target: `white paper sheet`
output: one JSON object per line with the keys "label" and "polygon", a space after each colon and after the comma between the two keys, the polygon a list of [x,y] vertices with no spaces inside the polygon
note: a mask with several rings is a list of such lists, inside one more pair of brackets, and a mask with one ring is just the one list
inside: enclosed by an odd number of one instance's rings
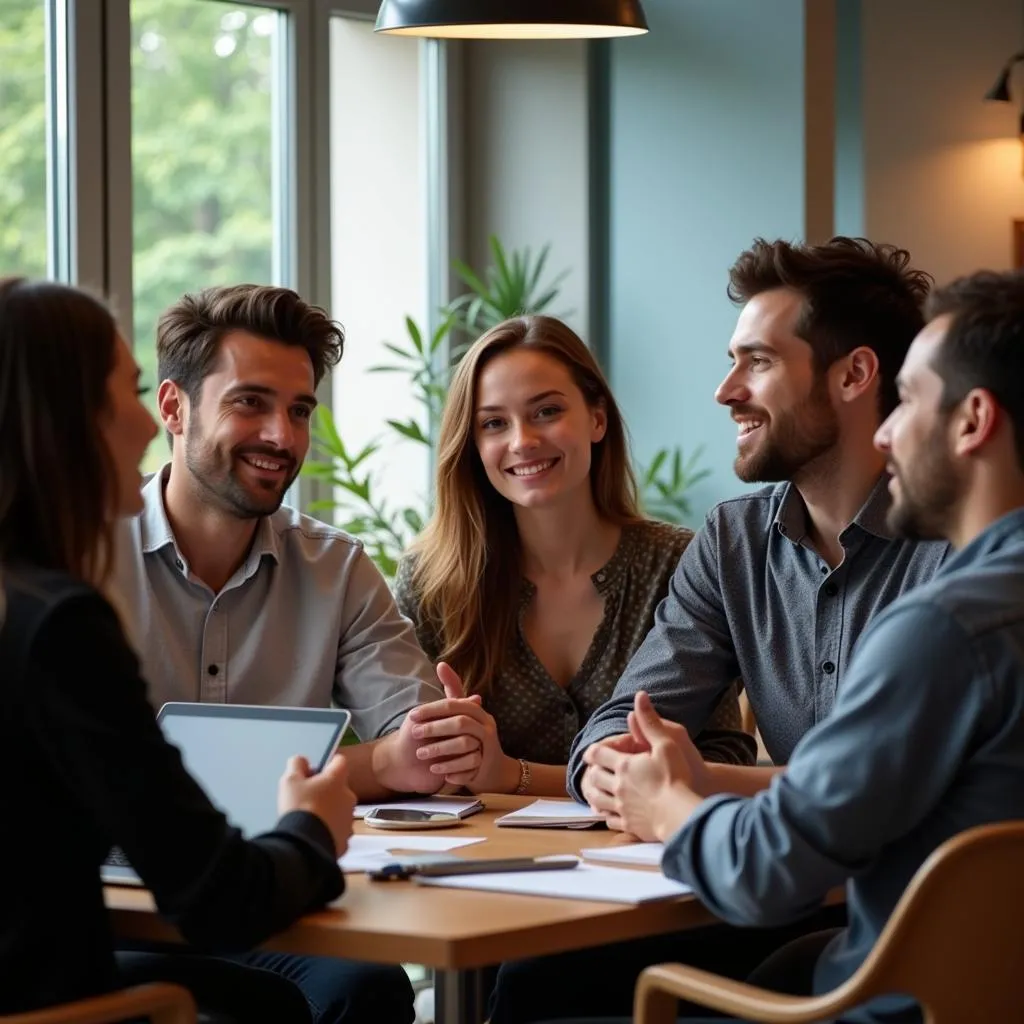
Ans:
{"label": "white paper sheet", "polygon": [[394,801],[381,801],[374,803],[365,803],[357,804],[354,811],[354,818],[361,819],[372,809],[376,807],[384,807],[398,809],[422,810],[427,812],[446,811],[464,817],[479,810],[483,810],[483,804],[476,798],[445,797],[435,796],[416,800]]}
{"label": "white paper sheet", "polygon": [[586,859],[620,864],[650,866],[659,867],[665,848],[664,843],[652,842],[650,843],[638,843],[602,848],[589,848],[580,850],[580,855]]}
{"label": "white paper sheet", "polygon": [[374,836],[354,835],[350,837],[348,849],[338,862],[342,870],[350,873],[371,870],[396,861],[390,850],[420,850],[432,853],[445,852],[482,842],[484,838],[457,838],[409,835],[400,833],[392,833],[388,835]]}
{"label": "white paper sheet", "polygon": [[574,869],[556,871],[495,873],[489,874],[431,877],[416,876],[414,880],[417,884],[529,895],[627,903],[636,903],[673,898],[692,893],[690,887],[666,878],[658,873],[600,866],[582,863]]}

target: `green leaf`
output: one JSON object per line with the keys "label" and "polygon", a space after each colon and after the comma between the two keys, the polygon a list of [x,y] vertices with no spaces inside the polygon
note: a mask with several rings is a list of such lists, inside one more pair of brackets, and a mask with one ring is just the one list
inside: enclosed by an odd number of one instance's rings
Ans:
{"label": "green leaf", "polygon": [[416,361],[417,357],[416,353],[410,351],[390,342],[382,342],[383,346],[394,354],[405,360],[412,362]]}
{"label": "green leaf", "polygon": [[473,291],[479,295],[486,295],[488,291],[487,287],[484,283],[476,274],[469,265],[460,260],[456,259],[452,261],[453,268],[457,274]]}
{"label": "green leaf", "polygon": [[405,320],[407,331],[417,353],[423,354],[423,341],[420,329],[411,316],[406,316]]}
{"label": "green leaf", "polygon": [[662,448],[657,451],[646,471],[644,478],[644,484],[649,485],[654,481],[666,459],[668,454],[667,449]]}
{"label": "green leaf", "polygon": [[338,479],[337,486],[350,492],[364,501],[369,500],[369,481],[348,480]]}
{"label": "green leaf", "polygon": [[403,518],[405,522],[415,534],[419,534],[423,528],[423,519],[415,509],[406,507],[402,512]]}
{"label": "green leaf", "polygon": [[403,436],[409,439],[425,444],[429,444],[429,440],[420,427],[415,421],[411,420],[403,422],[396,420],[388,419],[387,422],[389,426]]}

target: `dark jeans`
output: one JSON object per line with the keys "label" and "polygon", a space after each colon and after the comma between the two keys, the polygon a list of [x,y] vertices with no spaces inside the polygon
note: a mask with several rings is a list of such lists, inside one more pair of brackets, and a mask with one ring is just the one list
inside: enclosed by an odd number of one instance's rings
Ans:
{"label": "dark jeans", "polygon": [[[551,956],[504,963],[500,968],[490,1005],[490,1024],[534,1024],[538,1021],[631,1016],[636,979],[644,968],[656,963],[679,962],[743,981],[784,945],[815,932],[845,926],[845,906],[824,908],[806,919],[781,928],[757,929],[718,925]],[[696,1018],[709,1015],[706,1009],[681,1002],[680,1016]]]}
{"label": "dark jeans", "polygon": [[[774,991],[790,995],[803,996],[812,994],[814,968],[820,954],[839,929],[834,928],[805,935],[787,944],[773,954],[749,976],[750,983]],[[592,1017],[561,1019],[556,1024],[630,1024],[631,1018]],[[750,1024],[735,1018],[687,1016],[679,1019],[681,1024]]]}
{"label": "dark jeans", "polygon": [[213,1024],[245,1024],[268,1021],[285,1024],[411,1024],[415,1016],[413,987],[403,968],[322,957],[308,957],[260,951],[230,956],[206,956],[163,947],[154,949],[117,952],[118,966],[125,986],[150,981],[170,981],[189,988],[205,1018]]}

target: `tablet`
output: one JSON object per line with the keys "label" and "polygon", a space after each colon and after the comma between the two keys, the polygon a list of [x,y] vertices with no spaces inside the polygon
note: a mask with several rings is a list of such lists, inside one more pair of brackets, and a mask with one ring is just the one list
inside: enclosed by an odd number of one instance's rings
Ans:
{"label": "tablet", "polygon": [[[277,805],[278,783],[290,756],[303,755],[315,770],[321,770],[338,747],[351,720],[350,713],[346,710],[189,703],[167,703],[161,708],[157,720],[167,740],[179,749],[186,768],[205,791],[210,799],[247,838],[271,830],[278,820]],[[101,872],[104,882],[139,883],[133,871],[114,850]]]}

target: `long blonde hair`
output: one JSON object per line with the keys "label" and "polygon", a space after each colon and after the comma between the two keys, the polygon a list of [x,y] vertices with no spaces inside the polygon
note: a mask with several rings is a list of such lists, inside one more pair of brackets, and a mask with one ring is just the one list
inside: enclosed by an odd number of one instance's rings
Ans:
{"label": "long blonde hair", "polygon": [[466,352],[453,375],[440,425],[436,475],[436,505],[431,519],[411,549],[415,557],[412,581],[423,623],[441,638],[441,657],[461,675],[468,692],[483,692],[500,669],[516,628],[522,574],[520,544],[512,506],[488,481],[474,441],[475,396],[480,375],[490,361],[509,350],[523,348],[547,354],[567,367],[590,408],[603,407],[608,421],[604,438],[592,446],[591,487],[597,512],[603,520],[622,526],[642,520],[624,421],[604,376],[589,349],[568,326],[546,315],[511,318],[485,332]]}

